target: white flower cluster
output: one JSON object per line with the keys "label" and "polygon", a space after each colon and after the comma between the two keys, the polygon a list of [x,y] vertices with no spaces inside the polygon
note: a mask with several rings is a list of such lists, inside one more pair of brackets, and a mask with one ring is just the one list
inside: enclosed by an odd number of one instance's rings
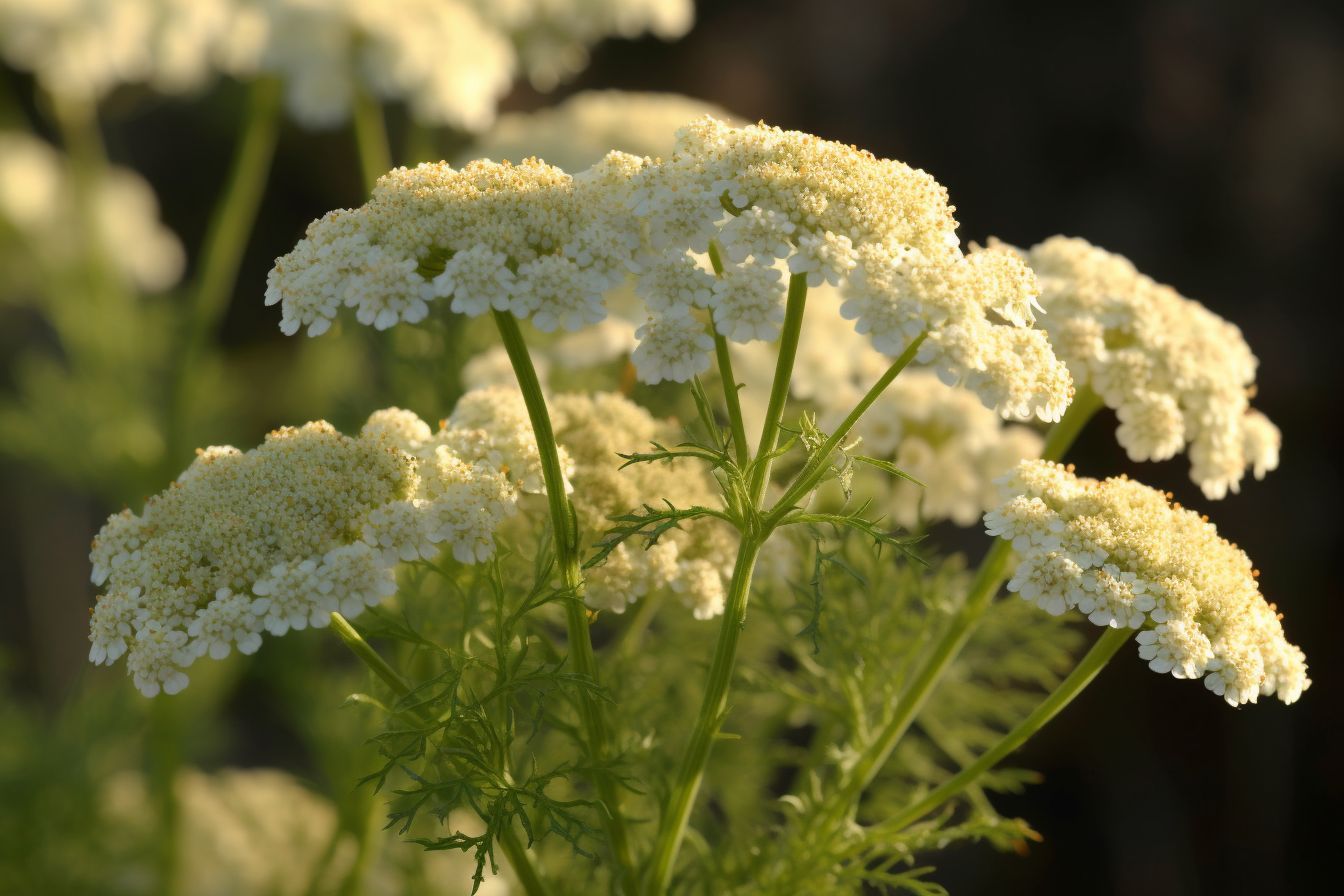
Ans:
{"label": "white flower cluster", "polygon": [[173,486],[148,501],[138,517],[127,510],[110,518],[95,540],[91,554],[93,582],[105,589],[92,612],[90,661],[109,664],[126,653],[128,670],[143,694],[175,693],[187,685],[186,668],[199,657],[225,658],[235,646],[243,654],[257,651],[263,632],[279,636],[291,629],[325,625],[334,610],[353,616],[395,592],[394,566],[401,561],[435,558],[444,547],[461,563],[480,562],[493,554],[495,530],[515,509],[519,492],[541,488],[533,435],[522,406],[502,396],[475,395],[466,398],[437,434],[414,414],[394,408],[374,413],[357,438],[346,437],[324,422],[277,430],[258,448],[245,453],[224,446],[203,450]]}
{"label": "white flower cluster", "polygon": [[609,36],[635,37],[648,31],[665,38],[679,37],[690,27],[693,7],[687,0],[253,0],[0,0],[0,51],[12,65],[33,71],[46,90],[86,100],[97,100],[122,84],[143,83],[168,94],[204,88],[219,74],[243,78],[274,76],[284,81],[289,110],[300,123],[317,128],[345,122],[357,92],[407,103],[416,120],[475,131],[491,124],[497,104],[521,69],[546,88],[585,65],[589,46]]}
{"label": "white flower cluster", "polygon": [[883,353],[894,357],[925,330],[931,333],[918,358],[952,381],[960,381],[1007,417],[1058,419],[1071,398],[1071,381],[1041,332],[1030,327],[1037,284],[1029,268],[1011,253],[994,248],[962,254],[946,192],[928,173],[838,143],[762,125],[737,128],[703,117],[679,131],[676,151],[667,163],[645,167],[635,178],[635,208],[647,226],[651,247],[667,260],[706,251],[712,239],[722,247],[728,270],[707,300],[692,278],[669,296],[645,297],[660,324],[659,339],[681,339],[658,303],[680,310],[702,301],[712,310],[718,330],[731,339],[769,338],[777,328],[784,302],[783,281],[770,282],[768,272],[782,266],[791,274],[805,274],[810,286],[840,285],[845,299],[840,312]]}
{"label": "white flower cluster", "polygon": [[[652,506],[720,506],[714,481],[701,462],[691,459],[630,465],[622,469],[622,455],[651,450],[651,442],[670,444],[677,440],[677,428],[673,422],[656,420],[643,408],[614,393],[558,395],[550,401],[557,439],[573,460],[573,502],[585,544],[595,543],[613,524],[609,518]],[[730,527],[706,518],[672,530],[647,549],[639,539],[623,542],[600,564],[585,573],[585,600],[591,607],[619,612],[653,591],[670,590],[678,594],[697,619],[709,619],[722,613],[736,544]]]}
{"label": "white flower cluster", "polygon": [[121,85],[145,83],[161,92],[175,94],[197,89],[212,81],[217,72],[240,73],[250,67],[259,46],[258,23],[238,0],[0,0],[0,53],[10,65],[33,72],[41,85],[51,93],[84,101],[96,101]]}
{"label": "white flower cluster", "polygon": [[[61,154],[46,142],[21,132],[0,131],[0,235],[7,231],[20,243],[19,253],[53,269],[68,265],[81,255],[79,214],[75,192]],[[184,252],[176,236],[160,222],[157,200],[150,185],[131,170],[114,166],[100,179],[96,195],[92,196],[94,221],[98,229],[99,252],[135,286],[148,291],[160,291],[175,285],[184,268]]]}
{"label": "white flower cluster", "polygon": [[[306,325],[313,336],[325,331],[342,305],[356,308],[358,320],[381,328],[425,318],[429,301],[451,297],[451,310],[475,316],[493,308],[529,318],[542,330],[578,329],[604,319],[606,294],[633,272],[648,315],[632,357],[644,381],[685,380],[709,366],[713,342],[702,317],[709,311],[720,333],[737,342],[775,338],[784,316],[785,271],[806,276],[810,285],[841,285],[846,298],[841,310],[884,354],[895,355],[928,330],[919,358],[949,380],[961,382],[1006,416],[1057,420],[1072,397],[1071,379],[1040,330],[1031,328],[1036,279],[1017,254],[1000,247],[961,253],[945,191],[925,172],[809,135],[760,126],[735,128],[707,116],[681,128],[671,160],[659,162],[615,152],[574,178],[534,158],[516,165],[479,160],[458,171],[442,163],[395,170],[381,179],[370,202],[355,211],[339,210],[314,223],[296,248],[277,262],[268,282],[267,303],[281,303],[285,333]],[[728,269],[716,278],[699,257],[715,241],[722,247]]]}
{"label": "white flower cluster", "polygon": [[1119,416],[1118,440],[1134,461],[1165,460],[1186,449],[1191,459],[1191,477],[1211,500],[1236,491],[1248,467],[1258,479],[1278,465],[1281,434],[1264,415],[1249,409],[1248,396],[1253,390],[1257,362],[1237,327],[1192,300],[1140,273],[1128,260],[1076,238],[1056,236],[1039,244],[1024,254],[1042,284],[1041,303],[1048,312],[1041,321],[1060,357],[1066,361],[1077,384],[1092,388]]}
{"label": "white flower cluster", "polygon": [[1263,599],[1248,555],[1220,536],[1209,520],[1168,501],[1170,496],[1121,476],[1101,481],[1074,476],[1071,468],[1043,461],[1025,461],[1003,480],[1005,503],[984,516],[988,534],[1010,541],[1021,562],[1007,587],[1053,614],[1076,608],[1097,625],[1138,628],[1139,652],[1153,670],[1180,678],[1204,678],[1207,688],[1235,706],[1272,694],[1292,704],[1310,684],[1304,653],[1286,640],[1276,607]]}
{"label": "white flower cluster", "polygon": [[458,171],[443,163],[396,169],[380,179],[369,202],[356,210],[336,210],[310,225],[305,238],[290,254],[278,259],[268,278],[267,304],[282,304],[282,330],[291,335],[304,325],[313,337],[327,331],[341,305],[355,308],[357,320],[383,330],[401,321],[416,323],[428,316],[430,301],[450,297],[453,311],[474,316],[496,309],[527,317],[541,330],[576,330],[604,318],[603,293],[622,281],[632,266],[637,227],[609,213],[615,189],[642,160],[614,153],[578,179],[533,158],[518,164],[479,161]]}

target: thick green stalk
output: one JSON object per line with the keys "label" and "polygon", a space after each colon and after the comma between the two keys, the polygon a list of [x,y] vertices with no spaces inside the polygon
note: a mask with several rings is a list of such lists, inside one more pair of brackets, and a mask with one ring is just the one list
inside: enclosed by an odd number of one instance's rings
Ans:
{"label": "thick green stalk", "polygon": [[229,176],[213,212],[202,249],[197,278],[188,298],[184,327],[168,378],[170,390],[167,427],[169,441],[165,461],[176,470],[185,435],[185,406],[189,398],[192,366],[228,307],[248,240],[260,206],[279,135],[281,104],[281,84],[274,79],[260,79],[252,85],[244,126],[236,146]]}
{"label": "thick green stalk", "polygon": [[[707,683],[698,717],[680,764],[659,826],[658,835],[644,881],[646,894],[665,894],[709,758],[711,747],[724,721],[739,637],[744,626],[752,576],[756,561],[769,531],[761,527],[760,506],[767,485],[780,430],[780,419],[788,398],[806,302],[807,284],[805,275],[793,275],[789,282],[785,320],[782,328],[773,383],[749,489],[751,496],[750,517],[741,538]],[[735,401],[727,405],[735,432],[742,429],[740,406]],[[717,257],[717,251],[712,248],[711,261]]]}
{"label": "thick green stalk", "polygon": [[1027,717],[980,757],[953,777],[895,816],[881,823],[881,829],[898,832],[958,794],[1039,731],[1087,687],[1111,658],[1133,635],[1134,630],[1127,628],[1107,628],[1075,668]]}
{"label": "thick green stalk", "polygon": [[752,575],[761,546],[752,536],[743,535],[729,588],[724,613],[701,707],[660,822],[658,838],[651,858],[644,891],[651,896],[659,896],[667,891],[675,859],[700,787],[713,743],[720,730],[727,712],[727,699],[739,638],[744,625]]}
{"label": "thick green stalk", "polygon": [[[544,396],[517,320],[508,312],[492,311],[494,319],[513,368],[528,411],[540,457],[556,545],[557,563],[566,596],[564,602],[571,661],[576,671],[598,682],[587,613],[583,603],[581,561],[575,514],[565,492],[565,481]],[[633,875],[634,862],[621,809],[620,793],[613,779],[600,766],[607,759],[609,739],[602,707],[595,696],[585,691],[580,704],[590,757],[599,768],[593,778],[607,810],[603,818],[620,874]]]}
{"label": "thick green stalk", "polygon": [[775,372],[756,456],[757,465],[752,474],[749,491],[753,505],[759,508],[765,494],[772,462],[770,458],[777,446],[782,414],[790,392],[792,374],[797,352],[808,288],[805,274],[794,274],[789,279],[785,320],[782,328]]}
{"label": "thick green stalk", "polygon": [[[412,692],[408,682],[376,652],[342,614],[334,611],[331,615],[332,629],[352,653],[400,698],[404,698]],[[499,841],[512,867],[528,896],[547,896],[548,890],[542,882],[530,860],[527,851],[511,827],[500,832]],[[432,721],[418,711],[413,711],[422,724]]]}
{"label": "thick green stalk", "polygon": [[382,107],[377,99],[362,91],[356,91],[352,104],[352,116],[358,157],[365,188],[371,191],[378,178],[389,171],[392,167],[390,144]]}
{"label": "thick green stalk", "polygon": [[767,530],[773,528],[793,506],[819,484],[825,474],[831,456],[842,444],[862,416],[890,385],[899,374],[914,358],[927,336],[927,332],[918,335],[876,382],[823,444],[766,517],[765,526]]}
{"label": "thick green stalk", "polygon": [[[1011,544],[996,538],[980,564],[966,599],[946,628],[901,696],[895,711],[875,740],[856,762],[834,796],[830,810],[822,817],[828,822],[839,823],[857,804],[862,794],[889,758],[896,745],[919,713],[940,680],[971,636],[988,606],[1010,572]],[[1102,404],[1093,392],[1083,390],[1047,435],[1043,459],[1059,460]]]}

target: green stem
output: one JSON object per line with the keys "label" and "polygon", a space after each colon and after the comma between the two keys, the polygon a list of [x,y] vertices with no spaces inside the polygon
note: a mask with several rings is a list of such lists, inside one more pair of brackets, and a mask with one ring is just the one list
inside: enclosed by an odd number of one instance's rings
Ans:
{"label": "green stem", "polygon": [[[970,638],[989,604],[1010,572],[1011,544],[996,538],[981,563],[965,600],[902,695],[894,712],[878,736],[852,767],[845,781],[837,790],[829,811],[822,816],[825,821],[838,824],[857,804],[863,792],[883,766],[947,670]],[[1043,459],[1059,460],[1102,403],[1092,392],[1083,389],[1047,436]]]}
{"label": "green stem", "polygon": [[751,579],[761,544],[752,537],[743,536],[728,592],[724,614],[702,704],[659,826],[659,834],[650,863],[645,893],[661,894],[666,892],[679,846],[684,837],[689,817],[702,781],[712,745],[720,730],[727,712],[727,696],[740,635],[744,625]]}
{"label": "green stem", "polygon": [[185,418],[192,368],[206,342],[227,309],[247,243],[261,203],[279,135],[282,85],[274,79],[260,79],[252,85],[244,127],[237,143],[229,176],[213,213],[203,246],[198,276],[189,298],[184,329],[169,375],[168,444],[166,462],[175,469],[185,436]]}
{"label": "green stem", "polygon": [[382,107],[378,100],[363,91],[356,91],[352,104],[352,114],[358,157],[365,188],[371,191],[377,180],[392,168],[391,151]]}
{"label": "green stem", "polygon": [[[717,736],[727,713],[727,697],[735,664],[738,641],[744,624],[754,566],[769,531],[762,528],[759,510],[768,481],[780,430],[780,419],[789,394],[807,296],[806,275],[793,275],[789,282],[785,319],[781,333],[776,367],[761,436],[749,485],[751,514],[746,531],[742,533],[714,655],[696,723],[678,769],[660,825],[644,886],[646,894],[661,894],[667,891],[674,865],[707,764],[713,741]],[[716,248],[711,245],[711,262],[721,271]]]}
{"label": "green stem", "polygon": [[1102,399],[1088,387],[1083,387],[1076,392],[1072,402],[1061,419],[1049,429],[1041,456],[1043,460],[1060,461],[1089,421],[1103,405]]}
{"label": "green stem", "polygon": [[881,823],[882,830],[900,831],[971,785],[983,774],[1023,744],[1050,721],[1087,687],[1116,652],[1129,640],[1134,630],[1127,628],[1107,628],[1071,673],[1022,721],[989,750],[950,779],[892,818]]}
{"label": "green stem", "polygon": [[928,334],[926,330],[914,340],[882,375],[829,437],[804,468],[767,516],[765,522],[767,530],[771,529],[806,495],[818,484],[825,475],[831,456],[842,444],[862,416],[915,357]]}
{"label": "green stem", "polygon": [[[408,697],[412,689],[408,682],[376,652],[342,614],[334,611],[331,615],[332,629],[355,656],[362,662],[400,698]],[[499,840],[513,869],[529,896],[547,896],[548,892],[530,861],[527,851],[511,827],[500,832]],[[428,724],[433,721],[418,710],[411,710],[421,723]]]}
{"label": "green stem", "polygon": [[[556,545],[557,563],[567,597],[564,601],[571,662],[578,672],[594,681],[598,679],[587,614],[582,597],[582,579],[576,517],[567,496],[555,438],[543,392],[517,321],[509,312],[492,311],[494,319],[513,368],[528,411],[540,457]],[[604,822],[620,875],[633,876],[634,861],[621,809],[620,793],[613,779],[602,767],[607,758],[609,738],[601,705],[593,694],[584,691],[580,706],[588,741],[588,751],[596,769],[594,776],[599,795],[605,805]]]}
{"label": "green stem", "polygon": [[805,274],[794,274],[789,279],[785,319],[781,334],[774,378],[756,455],[756,467],[752,470],[749,492],[753,506],[760,507],[766,490],[780,431],[781,417],[790,392],[792,374],[798,347],[808,288]]}
{"label": "green stem", "polygon": [[[736,458],[739,466],[745,470],[750,458],[750,447],[747,442],[743,415],[740,402],[739,385],[734,374],[727,341],[718,330],[711,310],[710,315],[710,328],[715,344],[716,356],[725,403],[729,417]],[[720,249],[716,241],[711,240],[708,249],[708,256],[716,277],[722,277],[724,270]]]}
{"label": "green stem", "polygon": [[[724,337],[715,329],[713,333],[717,362],[734,445],[734,454],[740,468],[745,468],[750,458],[743,415],[740,402],[739,389],[734,373],[727,343]],[[715,327],[711,315],[711,328]]]}

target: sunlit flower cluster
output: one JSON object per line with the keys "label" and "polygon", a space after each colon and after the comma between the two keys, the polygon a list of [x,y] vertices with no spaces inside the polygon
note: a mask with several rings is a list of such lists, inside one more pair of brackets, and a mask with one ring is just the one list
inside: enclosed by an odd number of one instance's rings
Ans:
{"label": "sunlit flower cluster", "polygon": [[1265,416],[1248,408],[1257,364],[1239,329],[1194,301],[1140,273],[1128,260],[1076,238],[1052,237],[1025,253],[1042,284],[1041,303],[1048,313],[1041,320],[1059,356],[1067,362],[1076,382],[1095,391],[1120,418],[1116,437],[1134,461],[1165,460],[1186,449],[1191,460],[1191,477],[1209,498],[1218,499],[1237,490],[1248,467],[1258,479],[1278,465],[1280,433]]}
{"label": "sunlit flower cluster", "polygon": [[433,558],[447,548],[460,563],[477,563],[493,555],[495,529],[514,512],[520,491],[540,489],[534,438],[525,414],[499,396],[484,410],[478,397],[469,397],[437,433],[412,413],[393,408],[373,414],[358,437],[346,437],[324,422],[273,431],[261,447],[245,453],[226,447],[206,448],[170,488],[147,502],[140,516],[127,510],[110,518],[95,540],[91,556],[94,583],[103,587],[91,620],[91,661],[109,664],[126,653],[128,670],[143,694],[174,693],[187,685],[186,667],[203,655],[221,659],[235,649],[250,654],[259,648],[262,635],[325,625],[334,610],[353,615],[393,594],[397,562]]}
{"label": "sunlit flower cluster", "polygon": [[86,101],[97,100],[122,84],[145,84],[164,93],[200,90],[220,74],[243,78],[274,76],[283,80],[290,112],[303,124],[320,128],[344,122],[358,93],[406,103],[416,120],[476,131],[490,125],[498,102],[521,71],[545,89],[584,66],[589,46],[610,36],[635,37],[644,33],[675,39],[690,27],[693,7],[687,0],[259,0],[0,0],[0,50],[12,65],[33,71],[48,91]]}
{"label": "sunlit flower cluster", "polygon": [[[721,246],[726,268],[722,284],[705,301],[693,284],[683,286],[670,304],[677,309],[707,303],[720,333],[739,341],[773,336],[783,315],[784,279],[768,283],[766,271],[782,269],[815,285],[840,285],[845,298],[841,311],[883,354],[896,355],[924,331],[931,333],[918,358],[952,380],[961,381],[1006,416],[1057,419],[1071,398],[1068,373],[1053,355],[1043,333],[1030,327],[1037,284],[1030,270],[1010,253],[996,249],[961,251],[945,189],[927,173],[829,140],[760,125],[737,129],[706,116],[682,128],[671,160],[641,170],[634,179],[635,207],[647,227],[651,248],[668,258],[707,251],[712,240]],[[657,310],[661,297],[650,303],[662,338],[678,338],[666,312]]]}
{"label": "sunlit flower cluster", "polygon": [[[652,443],[676,444],[676,424],[654,419],[646,410],[618,395],[561,394],[550,401],[557,439],[573,460],[573,503],[587,548],[593,546],[614,523],[609,518],[641,510],[645,505],[717,508],[720,504],[712,477],[699,461],[681,458],[673,462],[639,463],[624,467],[620,455],[651,450]],[[639,538],[618,545],[602,564],[585,573],[585,598],[590,607],[618,612],[656,590],[673,590],[699,619],[708,619],[723,612],[726,584],[736,546],[731,529],[715,520],[698,520],[672,530],[647,549]]]}
{"label": "sunlit flower cluster", "polygon": [[[396,170],[381,178],[370,202],[358,209],[334,211],[313,225],[294,251],[278,260],[269,280],[267,302],[281,304],[283,331],[325,332],[341,306],[355,307],[358,320],[382,328],[426,318],[430,302],[449,297],[451,310],[475,316],[493,309],[529,318],[540,330],[581,329],[606,317],[605,295],[633,272],[648,318],[638,329],[633,359],[644,381],[686,380],[709,366],[713,343],[704,318],[709,312],[718,331],[737,343],[777,337],[784,316],[786,273],[844,288],[842,311],[883,354],[894,355],[927,330],[919,359],[969,388],[1006,417],[1057,419],[1072,396],[1071,380],[1041,332],[1030,327],[1037,283],[1018,255],[1000,247],[961,253],[944,189],[923,171],[808,135],[760,126],[736,128],[705,116],[680,129],[673,157],[664,163],[615,152],[575,177],[531,157],[518,164],[475,161],[458,171],[442,163]],[[712,242],[721,247],[727,269],[716,278],[703,259]]]}
{"label": "sunlit flower cluster", "polygon": [[1021,562],[1007,587],[1055,615],[1076,608],[1097,625],[1139,628],[1140,654],[1153,670],[1183,678],[1203,678],[1207,687],[1234,706],[1271,694],[1290,704],[1309,686],[1304,653],[1286,640],[1276,607],[1263,599],[1248,555],[1226,540],[1206,518],[1170,502],[1169,496],[1122,476],[1101,481],[1074,476],[1072,469],[1044,461],[1025,461],[1003,480],[1005,503],[985,516],[988,533],[1010,541]]}
{"label": "sunlit flower cluster", "polygon": [[[90,250],[83,244],[79,200],[62,155],[46,142],[23,133],[0,131],[0,239],[16,239],[21,254],[55,270],[70,264]],[[95,195],[91,197],[93,221],[98,231],[92,235],[100,243],[92,250],[122,273],[135,286],[153,292],[175,285],[184,267],[184,253],[175,235],[160,222],[158,204],[152,188],[133,171],[115,166],[99,179]]]}
{"label": "sunlit flower cluster", "polygon": [[627,216],[609,215],[616,189],[642,161],[615,153],[577,179],[534,158],[516,164],[479,161],[457,171],[444,163],[397,169],[380,178],[369,203],[355,210],[338,210],[311,224],[306,236],[291,253],[277,260],[268,280],[266,303],[282,305],[282,330],[291,334],[306,325],[311,336],[326,332],[341,306],[355,307],[357,320],[383,330],[401,321],[416,324],[429,314],[428,302],[449,298],[452,311],[477,316],[494,309],[529,318],[541,330],[576,330],[604,319],[603,295],[632,269],[637,230]]}

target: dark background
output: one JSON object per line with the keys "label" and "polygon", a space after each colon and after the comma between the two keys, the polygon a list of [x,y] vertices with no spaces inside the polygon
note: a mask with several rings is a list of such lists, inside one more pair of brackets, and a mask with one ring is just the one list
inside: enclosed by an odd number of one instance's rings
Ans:
{"label": "dark background", "polygon": [[[996,3],[949,0],[737,0],[701,3],[695,28],[680,42],[607,43],[563,94],[592,86],[675,91],[714,101],[740,115],[846,142],[928,169],[950,189],[966,241],[994,235],[1023,246],[1059,232],[1088,238],[1238,324],[1261,360],[1257,404],[1284,430],[1283,467],[1223,502],[1206,502],[1187,478],[1185,457],[1160,465],[1130,463],[1112,439],[1114,420],[1104,413],[1070,456],[1087,475],[1129,472],[1208,513],[1256,561],[1265,593],[1285,611],[1288,636],[1305,648],[1316,684],[1294,708],[1275,703],[1232,710],[1198,685],[1152,674],[1127,652],[1020,759],[1045,774],[1043,782],[1000,806],[1031,821],[1046,838],[1021,857],[966,847],[940,859],[938,878],[955,893],[1119,894],[1312,893],[1327,889],[1341,835],[1340,700],[1339,518],[1340,248],[1344,241],[1344,4],[1275,2]],[[105,114],[111,155],[138,168],[159,189],[165,219],[190,247],[198,243],[206,212],[190,199],[226,169],[234,117],[217,113],[240,98],[227,86],[199,108],[163,101]],[[270,260],[290,248],[306,222],[330,208],[333,181],[357,203],[362,191],[351,158],[311,152],[313,137],[287,128],[263,212],[222,337],[233,344],[277,339],[274,314],[259,301]],[[34,626],[66,626],[70,617],[36,620],[7,596],[0,604],[0,640],[14,652],[10,678],[20,689],[58,701],[71,681],[46,651],[25,649],[53,638]],[[57,535],[82,542],[106,509],[69,495],[53,513]],[[10,549],[18,519],[0,520],[0,555],[10,596],[35,586]],[[505,105],[522,110],[555,101],[523,87]],[[69,570],[64,588],[87,591],[82,568]],[[7,489],[27,475],[10,470]]]}

